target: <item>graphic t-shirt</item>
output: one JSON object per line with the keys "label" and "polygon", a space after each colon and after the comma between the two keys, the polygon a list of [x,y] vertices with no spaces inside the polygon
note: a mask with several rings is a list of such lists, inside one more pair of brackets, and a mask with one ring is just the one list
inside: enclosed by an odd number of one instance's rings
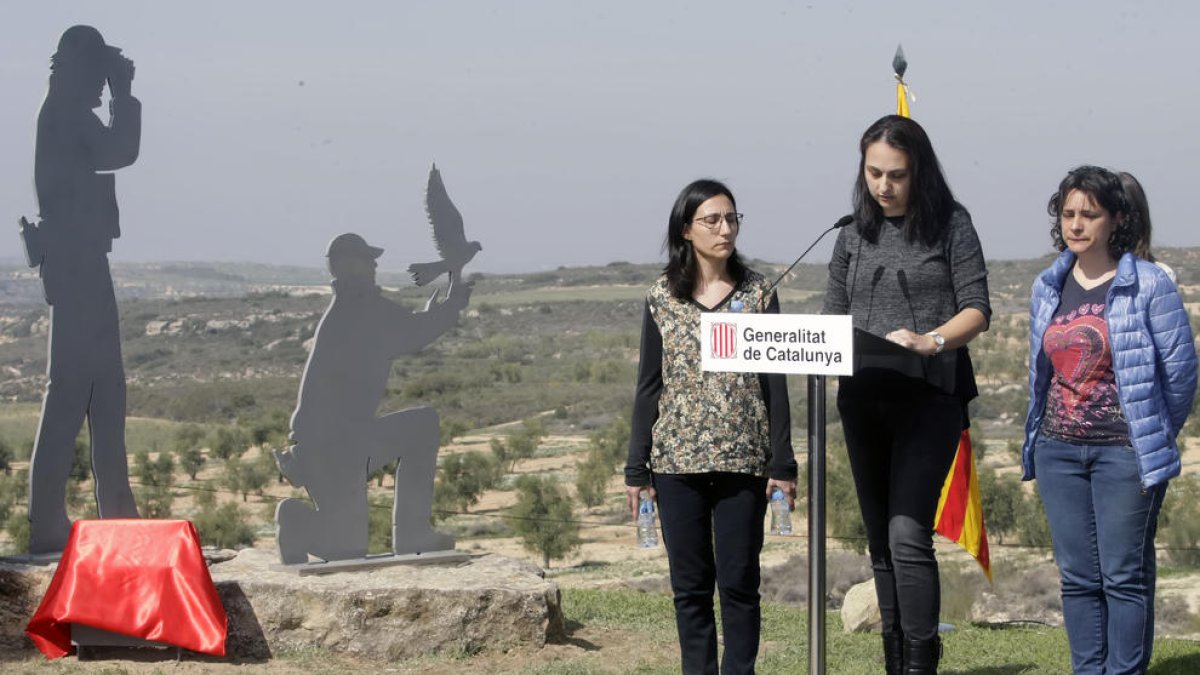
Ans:
{"label": "graphic t-shirt", "polygon": [[1062,291],[1061,301],[1043,338],[1043,350],[1054,367],[1041,431],[1051,436],[1071,442],[1099,445],[1119,445],[1129,443],[1128,426],[1120,406],[1112,363],[1111,343],[1105,318],[1106,300],[1112,280],[1088,290],[1083,289],[1072,275],[1068,275]]}

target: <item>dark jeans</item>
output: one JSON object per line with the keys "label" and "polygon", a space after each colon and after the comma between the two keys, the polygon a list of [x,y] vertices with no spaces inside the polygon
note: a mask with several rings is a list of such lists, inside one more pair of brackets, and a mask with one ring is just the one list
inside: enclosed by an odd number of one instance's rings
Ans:
{"label": "dark jeans", "polygon": [[1154,628],[1154,596],[1156,577],[1154,542],[1158,516],[1166,489],[1163,483],[1143,492],[1133,448],[1126,446],[1099,446],[1074,444],[1041,435],[1033,446],[1038,488],[1051,529],[1055,555],[1061,575],[1064,620],[1075,673],[1144,673],[1151,658]]}
{"label": "dark jeans", "polygon": [[953,460],[964,423],[963,404],[959,398],[943,394],[920,382],[897,376],[889,380],[842,378],[838,398],[849,457],[865,527],[884,632],[901,630],[908,639],[930,640],[936,637],[940,604],[940,583],[932,539],[934,520],[942,486]]}
{"label": "dark jeans", "polygon": [[709,473],[701,474],[655,474],[653,479],[657,494],[665,548],[668,556],[684,674],[716,674],[718,661],[713,599],[714,583],[719,590],[725,650],[720,672],[726,675],[754,673],[760,632],[759,557],[764,539],[763,524],[766,508],[766,478],[739,473]]}

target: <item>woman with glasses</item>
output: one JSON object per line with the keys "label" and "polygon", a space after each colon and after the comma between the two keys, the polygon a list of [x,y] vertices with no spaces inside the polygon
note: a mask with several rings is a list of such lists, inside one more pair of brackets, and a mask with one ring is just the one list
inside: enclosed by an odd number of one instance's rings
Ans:
{"label": "woman with glasses", "polygon": [[1137,255],[1138,246],[1148,246],[1148,232],[1137,222],[1141,212],[1117,174],[1095,166],[1081,166],[1068,173],[1048,202],[1052,240],[1061,254],[1033,283],[1030,312],[1030,398],[1022,457],[1025,480],[1036,478],[1050,527],[1061,578],[1063,613],[1074,673],[1145,673],[1150,660],[1154,637],[1155,525],[1169,479],[1181,473],[1181,458],[1177,438],[1191,410],[1197,384],[1197,358],[1188,315],[1173,282],[1159,267]]}
{"label": "woman with glasses", "polygon": [[837,403],[864,523],[881,616],[886,673],[936,673],[941,651],[938,629],[940,584],[932,537],[939,496],[967,421],[967,402],[977,394],[966,345],[987,327],[991,313],[984,257],[968,212],[954,200],[926,132],[913,120],[892,114],[869,126],[860,141],[860,162],[853,194],[854,223],[840,230],[829,267],[828,287],[823,310],[827,314],[852,314],[854,327],[898,344],[925,357],[926,372],[951,372],[944,378],[911,377],[898,371],[874,367],[840,379]]}
{"label": "woman with glasses", "polygon": [[700,371],[700,312],[778,312],[778,301],[765,279],[742,264],[735,247],[742,221],[730,189],[715,180],[698,180],[682,189],[668,219],[667,246],[670,258],[662,276],[648,290],[644,314],[640,360],[626,473],[628,506],[636,521],[642,490],[657,500],[670,571],[684,674],[719,672],[713,583],[719,590],[725,650],[720,673],[754,673],[760,632],[759,555],[764,541],[763,522],[769,493],[779,487],[794,506],[797,469],[791,444],[788,395],[784,376]]}

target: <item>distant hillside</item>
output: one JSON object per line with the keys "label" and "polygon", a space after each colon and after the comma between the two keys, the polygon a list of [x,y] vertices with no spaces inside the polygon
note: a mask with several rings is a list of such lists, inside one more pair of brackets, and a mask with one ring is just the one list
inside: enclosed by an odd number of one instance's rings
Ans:
{"label": "distant hillside", "polygon": [[[603,266],[567,268],[526,274],[472,274],[474,288],[469,311],[457,327],[422,353],[397,360],[384,408],[394,409],[419,403],[434,403],[445,418],[475,428],[569,405],[583,418],[622,411],[632,390],[645,289],[660,272],[660,264],[615,262]],[[129,383],[130,415],[207,422],[227,421],[269,410],[290,410],[316,325],[328,302],[329,284],[320,269],[243,264],[166,263],[115,266],[114,274],[120,289],[124,359]],[[982,384],[996,392],[979,400],[978,417],[1009,425],[1023,413],[1023,392],[1005,385],[1024,380],[1025,318],[1031,281],[1050,259],[989,262],[994,319],[991,330],[971,347]],[[48,311],[41,298],[40,280],[27,268],[0,268],[0,401],[32,404],[41,399],[45,384]],[[826,279],[825,264],[804,264],[779,286],[785,311],[803,313],[820,311]],[[390,272],[379,278],[392,296],[417,309],[432,291],[412,286],[402,274]],[[1200,248],[1162,250],[1162,258],[1175,267],[1186,292],[1196,269]],[[751,265],[772,278],[783,270],[783,264],[752,261]]]}
{"label": "distant hillside", "polygon": [[[328,272],[320,268],[248,263],[165,262],[161,263],[120,263],[112,266],[120,300],[195,297],[236,297],[254,293],[275,292],[299,293],[328,291]],[[472,274],[470,278],[475,281],[487,278],[488,284],[477,286],[477,293],[504,293],[542,289],[563,289],[608,286],[645,287],[661,272],[662,263],[613,262],[603,266],[563,267],[550,271],[514,274]],[[1051,259],[1049,255],[1033,259],[988,261],[994,303],[1009,312],[1012,304],[1024,304],[1031,280]],[[0,263],[0,306],[18,307],[44,304],[36,271],[9,261]],[[826,264],[821,262],[798,265],[789,279],[781,284],[786,302],[789,293],[806,297],[823,292],[826,279]],[[1160,249],[1159,257],[1177,270],[1181,284],[1195,284],[1192,271],[1200,258],[1200,247]],[[416,295],[420,294],[403,271],[379,271],[379,283],[384,287]],[[787,263],[751,261],[751,266],[770,277],[781,273]],[[789,307],[793,311],[808,311]]]}

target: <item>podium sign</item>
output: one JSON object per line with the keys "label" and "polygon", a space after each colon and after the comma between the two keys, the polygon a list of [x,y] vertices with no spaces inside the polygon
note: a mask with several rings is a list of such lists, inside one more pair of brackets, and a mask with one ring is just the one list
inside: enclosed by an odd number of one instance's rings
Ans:
{"label": "podium sign", "polygon": [[[797,374],[808,374],[808,487],[808,524],[809,586],[809,621],[810,673],[825,675],[825,590],[826,586],[825,511],[825,427],[825,375],[854,375],[856,344],[852,315],[701,313],[701,366],[703,371]],[[871,343],[875,351],[885,351],[888,346]],[[865,338],[859,335],[860,353]]]}
{"label": "podium sign", "polygon": [[853,318],[847,315],[769,314],[747,313],[702,313],[700,326],[701,352],[701,367],[703,371],[830,375],[853,375]]}

